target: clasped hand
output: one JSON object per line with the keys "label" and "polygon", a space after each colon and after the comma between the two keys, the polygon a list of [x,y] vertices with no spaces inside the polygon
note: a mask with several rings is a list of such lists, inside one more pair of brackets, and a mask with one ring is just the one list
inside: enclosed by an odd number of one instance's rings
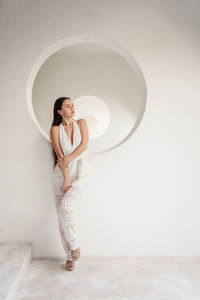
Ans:
{"label": "clasped hand", "polygon": [[64,157],[59,157],[61,158],[58,158],[57,162],[59,167],[62,169],[64,169],[66,165],[65,162]]}

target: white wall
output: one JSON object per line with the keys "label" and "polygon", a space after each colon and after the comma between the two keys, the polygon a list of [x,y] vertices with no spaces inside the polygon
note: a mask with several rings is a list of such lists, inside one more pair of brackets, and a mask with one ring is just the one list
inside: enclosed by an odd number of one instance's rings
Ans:
{"label": "white wall", "polygon": [[78,230],[81,243],[82,255],[108,256],[191,255],[198,255],[200,247],[199,191],[198,187],[199,171],[199,132],[200,126],[199,111],[200,107],[199,96],[200,51],[199,32],[199,1],[183,1],[179,0],[161,1],[156,0],[148,1],[82,1],[13,1],[1,0],[0,12],[1,62],[1,84],[0,88],[1,104],[1,191],[0,224],[4,242],[16,241],[33,242],[33,256],[64,256],[60,240],[54,203],[52,185],[51,151],[48,143],[36,129],[28,113],[25,96],[27,78],[33,64],[42,51],[57,41],[73,34],[90,33],[109,37],[117,41],[131,52],[143,71],[147,85],[147,105],[143,120],[133,137],[124,144],[111,152],[89,158],[90,168],[90,184],[87,191],[77,204]]}
{"label": "white wall", "polygon": [[[89,95],[99,96],[105,102],[109,109],[111,121],[108,129],[105,134],[95,140],[89,140],[89,153],[97,153],[111,148],[123,140],[133,128],[137,120],[138,116],[144,105],[140,95],[140,89],[138,85],[139,80],[130,65],[118,55],[91,55],[86,54],[78,55],[63,55],[55,54],[50,57],[42,66],[39,71],[34,82],[32,93],[33,110],[40,125],[48,135],[52,123],[53,115],[53,108],[55,100],[61,96],[69,96],[73,101],[82,96]],[[76,101],[75,103],[75,114],[74,118],[78,119],[76,112]]]}

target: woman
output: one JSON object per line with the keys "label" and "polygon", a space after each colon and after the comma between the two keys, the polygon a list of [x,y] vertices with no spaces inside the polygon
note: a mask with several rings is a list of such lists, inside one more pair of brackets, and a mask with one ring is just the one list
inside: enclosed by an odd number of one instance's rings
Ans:
{"label": "woman", "polygon": [[84,190],[87,184],[88,168],[88,152],[87,150],[89,138],[87,123],[84,118],[76,121],[73,117],[75,113],[73,101],[68,97],[60,97],[55,101],[54,108],[54,117],[50,131],[50,136],[53,149],[54,161],[54,169],[53,180],[56,206],[59,226],[59,230],[63,247],[67,255],[66,268],[70,271],[74,269],[75,262],[80,256],[79,240],[75,229],[76,221],[76,217],[74,207],[74,202]]}

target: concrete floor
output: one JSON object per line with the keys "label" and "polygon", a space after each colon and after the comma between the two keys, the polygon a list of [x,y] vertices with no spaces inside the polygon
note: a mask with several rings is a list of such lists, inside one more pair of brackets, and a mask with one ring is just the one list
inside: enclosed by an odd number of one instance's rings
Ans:
{"label": "concrete floor", "polygon": [[200,300],[200,257],[148,257],[122,258],[109,258],[81,257],[75,264],[75,268],[72,272],[65,269],[65,259],[46,258],[44,259],[33,259],[27,277],[23,282],[18,293],[17,300],[30,300],[34,299],[41,300],[84,300],[88,299],[95,300],[131,300],[129,299],[138,300]]}

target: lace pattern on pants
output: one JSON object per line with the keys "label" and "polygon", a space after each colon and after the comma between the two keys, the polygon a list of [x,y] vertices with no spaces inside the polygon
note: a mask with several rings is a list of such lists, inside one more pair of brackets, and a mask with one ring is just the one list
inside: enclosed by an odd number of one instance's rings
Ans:
{"label": "lace pattern on pants", "polygon": [[81,193],[81,189],[78,187],[71,186],[65,193],[61,194],[56,194],[56,204],[59,227],[59,230],[63,247],[67,255],[67,260],[72,260],[71,254],[71,250],[74,250],[79,247],[79,239],[76,232],[76,215],[74,207],[74,202],[78,197]]}

